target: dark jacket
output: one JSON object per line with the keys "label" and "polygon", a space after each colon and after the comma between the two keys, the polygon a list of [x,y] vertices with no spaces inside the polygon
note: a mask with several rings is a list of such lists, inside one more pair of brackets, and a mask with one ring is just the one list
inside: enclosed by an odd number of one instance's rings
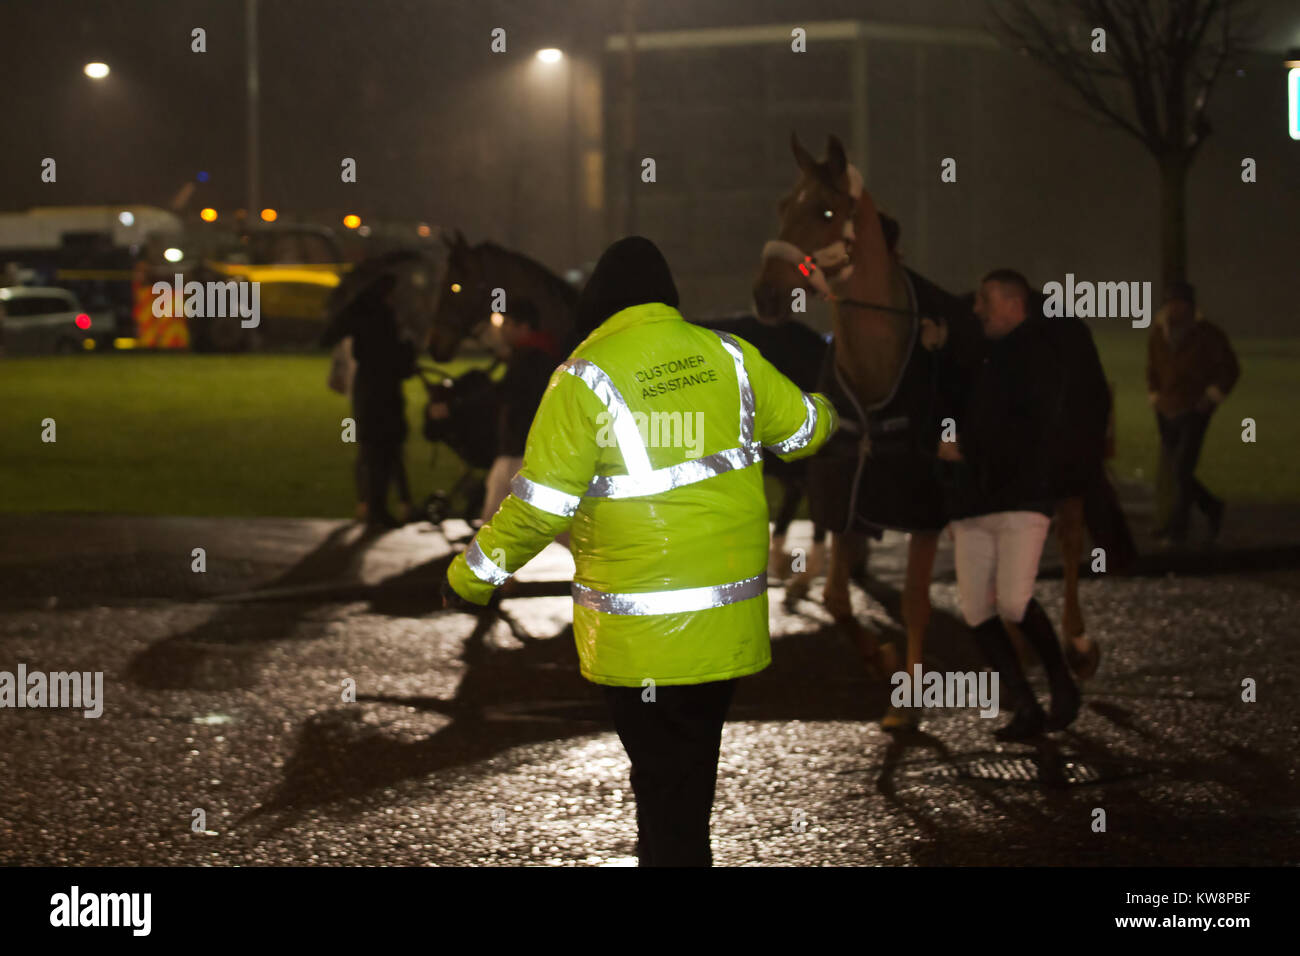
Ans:
{"label": "dark jacket", "polygon": [[407,429],[402,381],[415,373],[415,346],[410,342],[400,337],[394,312],[379,295],[363,295],[336,315],[322,338],[322,346],[331,347],[347,335],[353,337],[353,356],[357,364],[353,388],[353,404],[358,440],[367,443],[400,443],[406,439]]}
{"label": "dark jacket", "polygon": [[1088,324],[1076,317],[1059,316],[1044,320],[1047,330],[1052,337],[1062,366],[1064,393],[1059,421],[1053,430],[1055,460],[1053,492],[1058,499],[1085,495],[1103,472],[1107,430],[1110,418],[1111,400],[1110,388]]}
{"label": "dark jacket", "polygon": [[1220,399],[1231,391],[1240,375],[1238,361],[1226,335],[1216,326],[1200,315],[1174,339],[1170,334],[1166,310],[1162,309],[1153,322],[1148,341],[1147,380],[1149,392],[1156,394],[1155,407],[1158,413],[1170,418],[1192,409],[1212,385],[1220,392]]}
{"label": "dark jacket", "polygon": [[966,396],[957,397],[957,436],[964,461],[946,464],[951,517],[958,518],[1008,511],[1035,511],[1049,515],[1055,510],[1057,444],[1055,437],[1065,401],[1064,368],[1052,320],[1031,316],[1002,339],[986,340]]}

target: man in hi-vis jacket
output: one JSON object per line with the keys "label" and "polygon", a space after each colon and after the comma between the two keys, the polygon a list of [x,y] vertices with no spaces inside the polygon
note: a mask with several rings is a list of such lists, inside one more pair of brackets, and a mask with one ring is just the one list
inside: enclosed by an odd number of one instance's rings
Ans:
{"label": "man in hi-vis jacket", "polygon": [[677,310],[678,294],[665,259],[650,240],[634,236],[617,241],[602,256],[577,306],[578,329],[590,333],[552,376],[528,436],[523,465],[500,509],[448,569],[449,606],[486,605],[496,589],[560,533],[571,532],[575,638],[583,677],[605,687],[616,728],[632,763],[631,780],[636,797],[640,864],[655,866],[711,865],[709,831],[721,732],[737,678],[760,671],[770,663],[766,577],[769,531],[761,463],[763,446],[787,460],[813,454],[838,426],[833,406],[821,394],[804,394],[745,341],[687,323]]}

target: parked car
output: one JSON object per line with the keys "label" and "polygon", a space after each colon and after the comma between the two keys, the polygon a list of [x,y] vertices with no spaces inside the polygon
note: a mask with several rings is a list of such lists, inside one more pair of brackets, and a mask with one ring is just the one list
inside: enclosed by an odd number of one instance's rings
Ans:
{"label": "parked car", "polygon": [[52,287],[0,286],[0,350],[9,355],[77,352],[89,347],[84,342],[112,332],[114,319],[110,313],[89,314],[83,310],[76,296],[68,290]]}

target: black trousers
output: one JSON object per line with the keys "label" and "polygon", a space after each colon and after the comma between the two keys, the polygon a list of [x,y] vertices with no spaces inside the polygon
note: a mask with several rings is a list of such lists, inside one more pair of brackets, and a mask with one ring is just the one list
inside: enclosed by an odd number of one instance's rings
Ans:
{"label": "black trousers", "polygon": [[1196,479],[1195,473],[1211,413],[1192,410],[1168,419],[1157,412],[1157,420],[1163,452],[1168,456],[1175,480],[1175,496],[1169,524],[1166,530],[1171,537],[1177,539],[1186,537],[1193,503],[1208,515],[1220,508],[1221,501]]}
{"label": "black trousers", "polygon": [[371,442],[361,441],[359,445],[356,473],[359,499],[367,501],[369,517],[376,519],[387,513],[387,500],[390,486],[396,485],[400,501],[408,505],[412,502],[402,454],[403,446],[400,441],[388,442]]}
{"label": "black trousers", "polygon": [[640,866],[711,866],[710,817],[714,798],[721,732],[736,687],[736,679],[702,684],[656,687],[654,701],[643,700],[644,687],[604,687],[617,732],[632,763],[631,782],[636,801],[638,832],[638,857]]}

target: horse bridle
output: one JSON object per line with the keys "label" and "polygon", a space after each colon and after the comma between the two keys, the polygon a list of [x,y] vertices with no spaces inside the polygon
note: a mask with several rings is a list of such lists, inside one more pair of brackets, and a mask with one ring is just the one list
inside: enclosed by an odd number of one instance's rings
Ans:
{"label": "horse bridle", "polygon": [[[857,169],[850,164],[847,168],[849,188],[846,194],[853,200],[852,212],[846,217],[840,238],[808,254],[788,240],[777,239],[769,240],[763,247],[761,261],[776,259],[789,262],[803,275],[824,299],[838,304],[909,315],[913,314],[912,310],[837,296],[830,283],[840,283],[848,279],[853,270],[852,257],[855,234],[853,222],[862,193],[863,181]],[[838,192],[845,192],[833,184],[828,184]]]}

